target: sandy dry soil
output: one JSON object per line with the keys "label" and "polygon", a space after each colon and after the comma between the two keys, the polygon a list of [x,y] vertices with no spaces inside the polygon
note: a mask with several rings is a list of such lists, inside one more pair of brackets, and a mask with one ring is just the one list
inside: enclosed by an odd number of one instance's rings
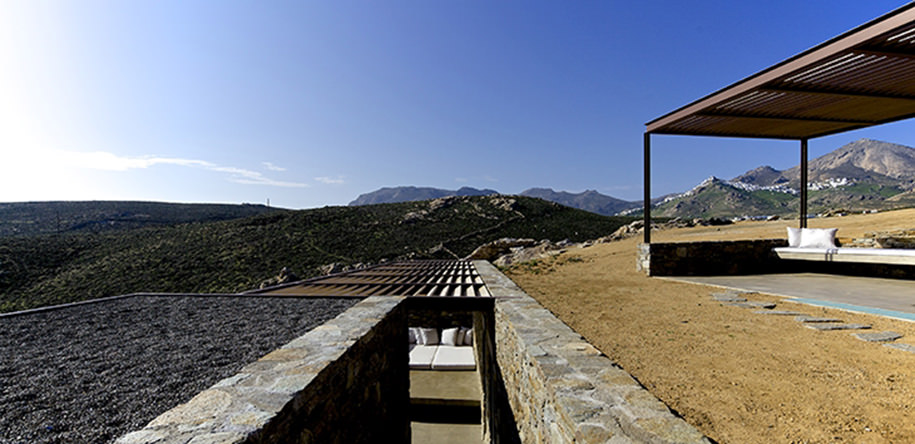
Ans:
{"label": "sandy dry soil", "polygon": [[[750,311],[712,301],[710,295],[722,290],[710,287],[649,278],[634,270],[637,238],[573,250],[556,258],[513,268],[506,273],[526,291],[630,373],[665,403],[712,439],[724,443],[915,443],[915,354],[861,341],[846,331],[823,332],[807,329],[791,317],[757,315]],[[695,228],[657,232],[653,239],[663,241],[784,237],[784,227],[797,221],[740,223],[732,226]],[[839,235],[847,240],[869,231],[915,227],[915,209],[874,215],[812,220],[811,227],[840,227]],[[915,345],[915,323],[785,302],[775,296],[755,295],[750,300],[779,302],[779,308],[873,325],[873,331],[891,330],[906,335],[897,342]]]}

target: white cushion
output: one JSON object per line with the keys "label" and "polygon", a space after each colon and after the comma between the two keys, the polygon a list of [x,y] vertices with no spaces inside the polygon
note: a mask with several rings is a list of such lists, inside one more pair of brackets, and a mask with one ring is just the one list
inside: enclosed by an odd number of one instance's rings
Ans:
{"label": "white cushion", "polygon": [[409,367],[415,369],[427,369],[431,368],[438,346],[432,345],[411,345],[409,355]]}
{"label": "white cushion", "polygon": [[459,346],[453,346],[441,345],[436,352],[432,362],[432,370],[472,370],[476,368],[473,347]]}
{"label": "white cushion", "polygon": [[800,242],[798,247],[803,248],[836,248],[835,241],[835,235],[837,231],[837,228],[825,229],[805,229],[807,228],[801,230]]}
{"label": "white cushion", "polygon": [[456,327],[453,328],[447,328],[442,331],[441,342],[439,342],[443,345],[461,345],[461,341],[458,341],[458,337],[460,329]]}
{"label": "white cushion", "polygon": [[788,244],[789,247],[799,247],[801,240],[801,229],[799,228],[785,227],[787,228]]}
{"label": "white cushion", "polygon": [[473,345],[473,329],[469,328],[465,330],[465,335],[463,343],[464,345],[471,346]]}
{"label": "white cushion", "polygon": [[439,337],[437,329],[433,328],[419,328],[419,335],[417,339],[417,343],[423,345],[435,345],[439,344]]}

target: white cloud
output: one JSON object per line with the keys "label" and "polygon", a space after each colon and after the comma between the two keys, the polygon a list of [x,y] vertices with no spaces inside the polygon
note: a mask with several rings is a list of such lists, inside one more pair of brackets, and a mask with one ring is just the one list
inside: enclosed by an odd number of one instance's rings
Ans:
{"label": "white cloud", "polygon": [[280,172],[288,170],[286,168],[279,166],[276,165],[270,162],[262,162],[262,163],[267,170]]}
{"label": "white cloud", "polygon": [[314,180],[324,184],[337,185],[345,183],[343,176],[331,177],[324,176],[322,177],[315,177]]}
{"label": "white cloud", "polygon": [[126,157],[107,152],[85,152],[55,151],[56,157],[66,165],[79,168],[112,171],[125,171],[133,169],[144,169],[159,165],[171,165],[198,168],[229,175],[229,181],[240,184],[273,186],[277,187],[300,188],[308,187],[308,184],[302,183],[281,181],[265,177],[262,173],[237,167],[221,166],[204,160],[148,156],[138,157]]}

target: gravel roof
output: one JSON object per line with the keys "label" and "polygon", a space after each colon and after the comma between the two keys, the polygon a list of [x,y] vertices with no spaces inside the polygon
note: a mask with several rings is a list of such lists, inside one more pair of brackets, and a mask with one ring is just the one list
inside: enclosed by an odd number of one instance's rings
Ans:
{"label": "gravel roof", "polygon": [[0,444],[62,442],[107,443],[128,432],[139,429],[163,412],[187,400],[219,380],[237,373],[242,367],[341,313],[359,301],[355,299],[219,296],[137,296],[97,303],[73,306],[20,316],[0,317]]}

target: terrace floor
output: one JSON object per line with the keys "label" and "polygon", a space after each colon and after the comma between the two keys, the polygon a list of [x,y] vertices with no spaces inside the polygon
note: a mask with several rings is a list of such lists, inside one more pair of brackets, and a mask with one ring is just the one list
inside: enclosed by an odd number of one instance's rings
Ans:
{"label": "terrace floor", "polygon": [[411,422],[412,444],[450,444],[482,442],[483,429],[480,419],[482,396],[482,386],[478,370],[437,371],[431,370],[410,370],[410,394],[414,420]]}
{"label": "terrace floor", "polygon": [[733,276],[672,277],[662,278],[678,281],[717,286],[729,289],[759,292],[790,298],[794,301],[812,305],[844,309],[857,312],[873,314],[911,321],[915,321],[915,281],[907,280],[806,273],[780,274]]}

